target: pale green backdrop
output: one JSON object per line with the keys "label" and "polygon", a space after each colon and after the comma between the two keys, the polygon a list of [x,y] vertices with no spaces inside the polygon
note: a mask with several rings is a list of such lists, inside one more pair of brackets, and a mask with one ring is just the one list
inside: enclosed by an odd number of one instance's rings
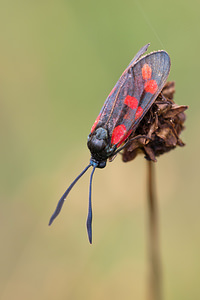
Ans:
{"label": "pale green backdrop", "polygon": [[93,192],[94,221],[93,226],[93,246],[89,245],[85,225],[88,203],[89,174],[85,175],[71,193],[60,216],[50,229],[47,224],[59,198],[71,182],[88,163],[90,156],[86,144],[90,129],[111,89],[136,52],[146,43],[151,42],[150,51],[164,48],[171,56],[172,66],[169,80],[176,80],[176,103],[189,105],[185,132],[181,135],[187,145],[161,157],[156,164],[156,175],[160,214],[160,230],[163,262],[165,299],[174,300],[200,299],[199,279],[200,275],[200,178],[199,174],[200,76],[199,1],[188,1],[116,1],[112,0],[90,1],[60,1],[13,1],[0,1],[0,132],[1,136],[0,163],[0,300],[30,300],[129,299],[147,299],[148,253],[147,255],[146,162],[142,156],[127,164],[122,163],[120,155],[103,170],[97,170],[94,177]]}

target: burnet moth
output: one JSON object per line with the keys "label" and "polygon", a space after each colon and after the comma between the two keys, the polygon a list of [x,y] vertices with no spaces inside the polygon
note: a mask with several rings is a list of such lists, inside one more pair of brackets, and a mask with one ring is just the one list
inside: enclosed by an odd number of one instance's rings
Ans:
{"label": "burnet moth", "polygon": [[166,82],[170,69],[170,58],[166,51],[156,51],[141,57],[147,50],[150,44],[148,44],[140,49],[123,73],[108,96],[98,116],[92,127],[87,141],[87,145],[91,153],[91,157],[89,165],[81,172],[68,188],[60,199],[58,203],[55,211],[51,217],[49,223],[50,226],[60,212],[66,198],[73,187],[86,171],[91,167],[93,168],[90,176],[89,195],[89,204],[87,222],[87,230],[90,244],[92,241],[92,204],[91,199],[93,174],[96,168],[105,168],[108,159],[112,160],[116,154],[126,147],[130,141],[138,137],[133,137],[136,129],[138,125],[157,97]]}

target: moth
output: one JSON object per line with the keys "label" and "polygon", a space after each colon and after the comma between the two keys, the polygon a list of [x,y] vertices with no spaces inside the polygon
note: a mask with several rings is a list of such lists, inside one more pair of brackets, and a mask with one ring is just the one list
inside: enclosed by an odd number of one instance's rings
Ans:
{"label": "moth", "polygon": [[142,56],[147,50],[150,44],[148,44],[141,48],[129,64],[108,96],[101,110],[92,127],[87,141],[87,145],[90,151],[91,155],[90,161],[88,165],[71,184],[60,199],[54,212],[49,221],[50,226],[60,212],[66,198],[73,187],[76,183],[91,166],[92,168],[89,187],[89,202],[87,222],[87,229],[89,241],[92,244],[92,203],[91,199],[93,174],[96,168],[105,168],[108,159],[111,160],[134,139],[141,137],[133,135],[140,122],[152,105],[165,84],[170,71],[170,58],[167,52],[163,50],[152,52],[144,56]]}

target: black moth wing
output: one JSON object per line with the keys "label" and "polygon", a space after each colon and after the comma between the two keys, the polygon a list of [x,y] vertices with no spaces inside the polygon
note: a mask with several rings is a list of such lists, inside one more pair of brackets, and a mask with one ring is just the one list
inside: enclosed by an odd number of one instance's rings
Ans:
{"label": "black moth wing", "polygon": [[135,62],[146,52],[150,44],[146,44],[146,45],[142,47],[134,57],[125,70],[122,74],[112,90],[108,96],[100,112],[98,120],[98,126],[95,127],[99,127],[103,125],[105,128],[108,121],[108,116],[110,116],[114,107],[115,102],[117,98],[118,93],[121,89],[124,84],[127,80],[127,76],[128,72],[129,69],[134,66]]}
{"label": "black moth wing", "polygon": [[[138,61],[132,69],[134,81],[135,86],[133,96],[138,97],[139,101],[139,107],[142,107],[143,112],[138,118],[134,120],[132,127],[133,131],[136,129],[139,123],[151,106],[163,88],[166,82],[169,75],[171,65],[170,58],[167,52],[160,50],[162,51],[153,52],[145,56]],[[142,69],[145,64],[149,66],[152,71],[151,78],[148,80],[142,78],[143,83],[142,81],[141,85],[143,86],[143,91],[140,90],[141,72]],[[154,92],[149,92],[144,89],[145,85],[151,81],[156,82],[157,86],[157,90]]]}
{"label": "black moth wing", "polygon": [[[128,137],[132,131],[136,129],[139,123],[153,103],[165,84],[170,70],[170,58],[166,51],[161,50],[146,55],[139,59],[137,54],[136,59],[133,59],[118,81],[110,95],[107,99],[100,113],[100,117],[96,126],[100,126],[106,128],[108,132],[110,141],[109,143],[111,147],[116,144],[120,145],[122,140]],[[125,129],[123,135],[122,134],[115,144],[115,140],[113,131],[122,124]],[[137,101],[134,109],[126,105],[127,96],[134,97]],[[151,72],[146,78],[143,73],[143,68],[146,64]],[[156,84],[156,88],[151,87],[151,83]]]}

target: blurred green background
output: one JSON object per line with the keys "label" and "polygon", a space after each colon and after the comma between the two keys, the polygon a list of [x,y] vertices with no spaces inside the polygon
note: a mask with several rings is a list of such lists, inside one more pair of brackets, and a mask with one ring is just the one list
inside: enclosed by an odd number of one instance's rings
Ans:
{"label": "blurred green background", "polygon": [[84,176],[70,194],[61,214],[52,227],[48,227],[49,218],[62,194],[71,182],[88,163],[90,155],[86,145],[87,136],[107,96],[123,71],[138,50],[147,43],[151,42],[150,51],[164,48],[171,56],[172,65],[169,79],[177,81],[175,99],[178,104],[188,105],[186,129],[181,136],[187,145],[159,158],[156,164],[156,178],[160,215],[161,248],[163,263],[165,299],[200,299],[199,279],[200,275],[200,234],[199,151],[200,147],[199,136],[200,103],[199,98],[200,62],[199,15],[200,5],[198,1],[108,1],[59,1],[8,1],[0,1],[0,114],[1,150],[0,195],[0,300],[21,299],[73,299],[147,299],[148,260],[147,243],[146,162],[142,156],[127,164],[122,163],[120,155],[103,170],[96,170],[93,185],[93,206],[94,214],[92,247],[88,242],[85,225],[88,203],[89,172]]}

